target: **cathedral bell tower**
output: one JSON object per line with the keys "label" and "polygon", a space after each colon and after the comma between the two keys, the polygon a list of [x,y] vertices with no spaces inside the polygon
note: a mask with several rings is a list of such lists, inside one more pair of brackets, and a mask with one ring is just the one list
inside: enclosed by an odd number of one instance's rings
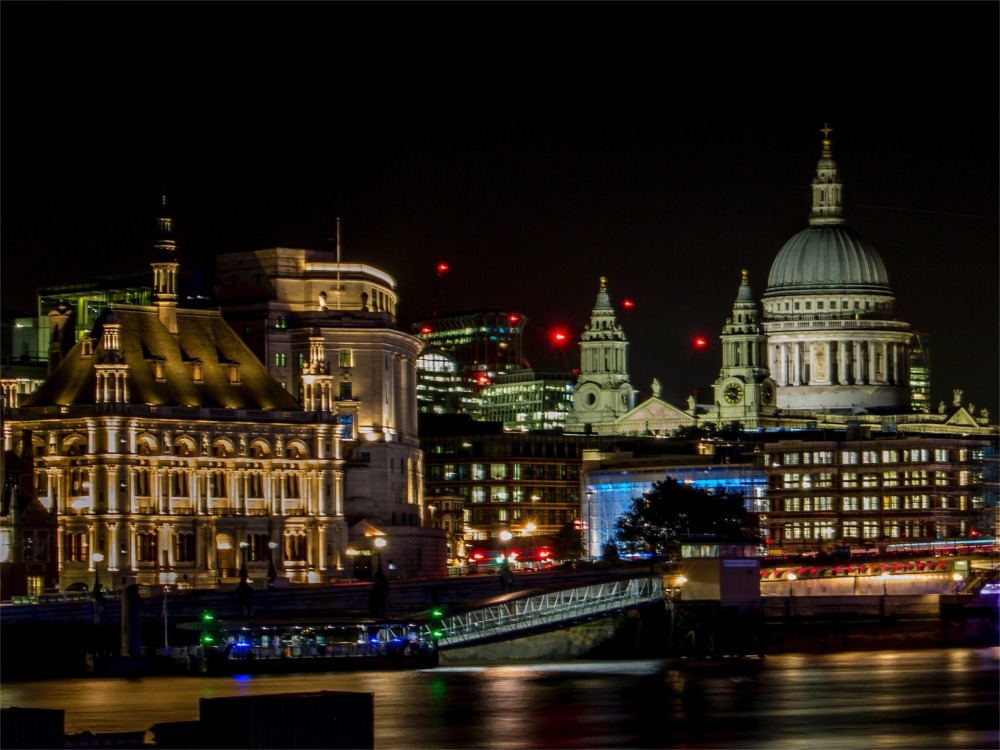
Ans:
{"label": "cathedral bell tower", "polygon": [[731,315],[727,320],[720,337],[722,344],[722,367],[718,378],[713,385],[717,415],[720,422],[742,422],[745,427],[753,426],[762,410],[772,410],[775,402],[775,383],[769,376],[766,357],[767,349],[767,339],[757,304],[753,297],[749,283],[747,270],[743,270],[738,293]]}
{"label": "cathedral bell tower", "polygon": [[606,278],[602,276],[595,306],[592,310],[590,324],[585,326],[580,340],[581,360],[580,372],[574,391],[572,411],[567,415],[567,429],[589,429],[589,425],[612,422],[634,408],[636,393],[630,383],[627,365],[627,353],[628,343],[620,325],[617,321],[606,287]]}

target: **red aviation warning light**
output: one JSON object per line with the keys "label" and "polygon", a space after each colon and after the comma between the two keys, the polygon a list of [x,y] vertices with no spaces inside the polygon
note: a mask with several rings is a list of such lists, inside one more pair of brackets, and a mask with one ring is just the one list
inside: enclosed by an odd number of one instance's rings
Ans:
{"label": "red aviation warning light", "polygon": [[431,326],[425,325],[421,327],[420,332],[422,334],[430,334],[433,330]]}
{"label": "red aviation warning light", "polygon": [[508,317],[508,322],[513,325],[518,323],[520,320],[520,316],[515,313],[511,313]]}
{"label": "red aviation warning light", "polygon": [[708,343],[707,339],[702,336],[696,336],[693,342],[695,349],[703,349],[707,347]]}
{"label": "red aviation warning light", "polygon": [[553,339],[555,343],[560,344],[564,343],[568,337],[562,330],[553,332]]}
{"label": "red aviation warning light", "polygon": [[635,305],[633,301],[629,299],[624,299],[622,303],[623,307],[627,310],[631,310]]}
{"label": "red aviation warning light", "polygon": [[441,262],[437,266],[437,272],[439,276],[449,271],[449,264]]}
{"label": "red aviation warning light", "polygon": [[482,373],[477,376],[476,381],[479,385],[484,386],[489,384],[490,380],[489,376],[485,373]]}

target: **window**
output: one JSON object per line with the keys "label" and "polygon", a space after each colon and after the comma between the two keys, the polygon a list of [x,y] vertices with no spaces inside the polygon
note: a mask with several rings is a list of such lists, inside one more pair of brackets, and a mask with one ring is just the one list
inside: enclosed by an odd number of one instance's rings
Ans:
{"label": "window", "polygon": [[352,382],[348,381],[343,381],[339,383],[339,398],[342,400],[353,400],[353,389]]}
{"label": "window", "polygon": [[305,534],[304,533],[289,533],[285,535],[284,542],[284,558],[290,561],[304,561],[306,558],[306,551],[307,547]]}
{"label": "window", "polygon": [[306,356],[305,352],[300,352],[297,356],[297,365],[300,370],[305,368]]}
{"label": "window", "polygon": [[502,463],[495,463],[490,465],[491,479],[498,480],[502,480],[507,478],[507,465]]}
{"label": "window", "polygon": [[853,472],[847,472],[842,475],[842,487],[854,487],[858,486],[858,475]]}
{"label": "window", "polygon": [[472,465],[472,480],[485,480],[485,472],[484,465],[480,463],[476,463]]}
{"label": "window", "polygon": [[287,366],[287,354],[283,352],[276,352],[275,355],[275,366],[279,367],[283,367]]}
{"label": "window", "polygon": [[287,319],[282,316],[276,319],[275,326],[278,329],[287,329]]}
{"label": "window", "polygon": [[157,562],[157,553],[156,532],[140,532],[135,535],[137,557],[139,562]]}
{"label": "window", "polygon": [[339,349],[339,368],[349,368],[353,367],[353,353],[351,349]]}
{"label": "window", "polygon": [[174,535],[174,561],[182,563],[195,562],[195,535],[192,533],[179,533]]}
{"label": "window", "polygon": [[341,439],[349,441],[355,439],[354,424],[354,414],[338,414],[338,422],[342,428],[342,432]]}

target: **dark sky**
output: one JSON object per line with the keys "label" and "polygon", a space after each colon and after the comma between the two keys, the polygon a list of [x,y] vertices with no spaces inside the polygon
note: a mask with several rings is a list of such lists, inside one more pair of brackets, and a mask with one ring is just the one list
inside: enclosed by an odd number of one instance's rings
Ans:
{"label": "dark sky", "polygon": [[[156,198],[163,180],[172,199],[183,270],[210,269],[215,253],[276,246],[322,248],[342,221],[342,260],[370,263],[396,276],[403,324],[432,312],[436,263],[448,262],[440,309],[444,312],[496,306],[525,313],[531,364],[556,365],[548,331],[565,324],[574,338],[565,357],[577,363],[575,343],[605,275],[614,304],[630,298],[636,307],[620,317],[629,340],[632,381],[646,399],[654,375],[675,404],[716,377],[721,362],[718,338],[746,267],[755,296],[761,297],[772,261],[786,240],[806,227],[823,123],[828,122],[845,195],[847,222],[875,247],[887,265],[900,319],[932,336],[934,401],[951,400],[951,389],[1000,418],[1000,303],[997,3],[50,3],[7,1],[0,4],[3,62],[0,68],[2,215],[2,307],[30,307],[36,287],[148,268]],[[695,354],[690,341],[699,334],[709,338],[708,350]]]}

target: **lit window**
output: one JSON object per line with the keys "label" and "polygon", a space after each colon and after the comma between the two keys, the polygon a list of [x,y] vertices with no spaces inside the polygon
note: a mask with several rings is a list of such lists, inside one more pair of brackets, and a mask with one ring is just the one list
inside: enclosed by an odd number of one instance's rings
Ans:
{"label": "lit window", "polygon": [[339,349],[339,368],[349,368],[353,367],[353,353],[351,349]]}

